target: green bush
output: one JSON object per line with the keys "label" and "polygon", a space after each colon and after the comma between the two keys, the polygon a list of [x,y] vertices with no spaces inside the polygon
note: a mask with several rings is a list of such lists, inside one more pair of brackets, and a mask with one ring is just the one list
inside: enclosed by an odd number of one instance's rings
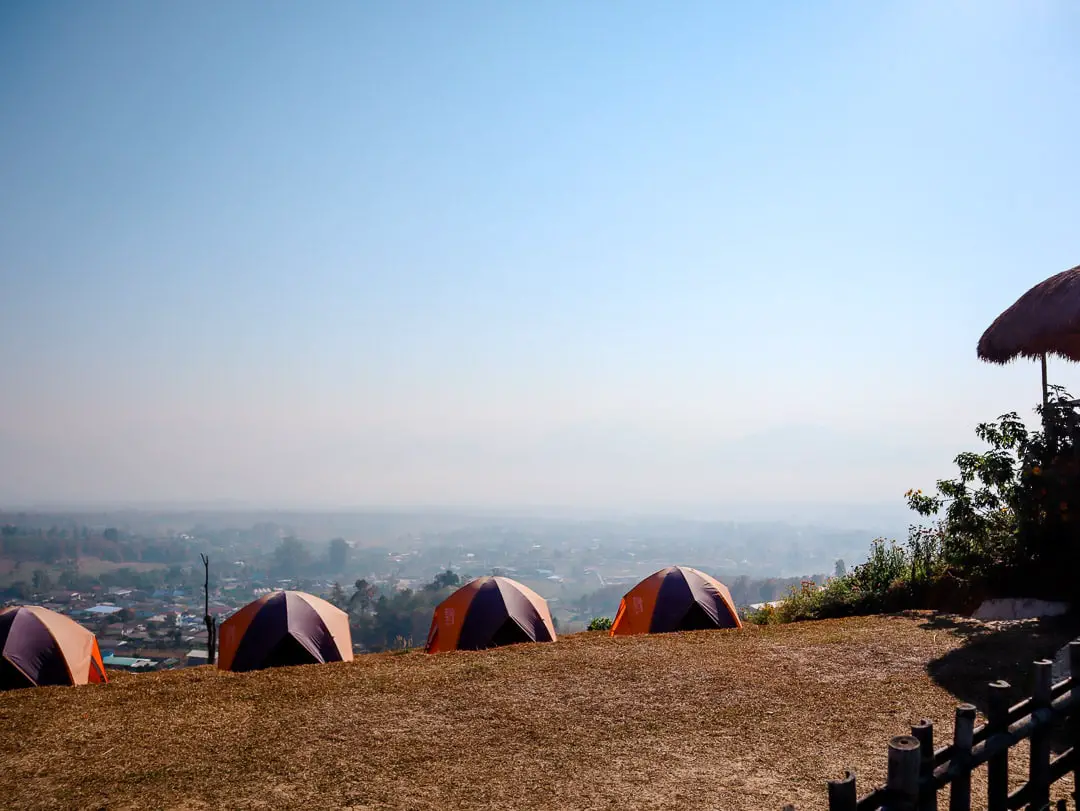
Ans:
{"label": "green bush", "polygon": [[883,595],[899,581],[904,581],[912,571],[912,557],[909,551],[894,542],[879,538],[873,541],[867,562],[855,567],[851,574],[843,578],[836,578],[837,588],[846,587],[850,580],[850,587],[858,595]]}
{"label": "green bush", "polygon": [[911,526],[906,547],[879,538],[872,543],[868,560],[848,573],[831,578],[822,588],[805,581],[779,605],[747,613],[747,621],[763,624],[877,613],[913,608],[944,607],[941,603],[975,599],[980,596],[1070,597],[1080,566],[1080,520],[1073,520],[1075,495],[1080,489],[1080,413],[1064,390],[1055,387],[1050,403],[1035,410],[1043,420],[1043,430],[1031,432],[1014,412],[978,426],[975,434],[989,447],[981,453],[967,452],[956,456],[957,478],[938,481],[934,496],[912,489],[904,495],[911,510],[935,521],[929,526]]}
{"label": "green bush", "polygon": [[911,570],[909,552],[894,541],[876,539],[872,543],[868,560],[844,576],[832,578],[820,589],[806,582],[777,608],[781,621],[796,621],[802,619],[821,619],[879,612],[895,606],[903,607],[908,600],[909,584],[906,579]]}
{"label": "green bush", "polygon": [[760,625],[766,625],[778,623],[780,620],[775,607],[765,604],[759,609],[748,609],[744,611],[742,618],[745,623]]}
{"label": "green bush", "polygon": [[590,622],[587,628],[588,631],[608,631],[612,626],[613,622],[611,618],[604,616],[599,617],[594,617]]}
{"label": "green bush", "polygon": [[929,532],[936,533],[941,564],[963,579],[984,583],[989,592],[999,596],[1070,597],[1080,565],[1080,523],[1075,518],[1075,495],[1080,489],[1080,412],[1071,403],[1072,397],[1060,387],[1054,387],[1049,403],[1035,409],[1042,419],[1042,430],[1030,431],[1014,412],[1001,416],[998,421],[979,425],[975,433],[989,448],[981,453],[963,453],[956,457],[959,476],[938,482],[935,495],[925,495],[920,491],[908,491],[908,506],[924,517],[940,517]]}

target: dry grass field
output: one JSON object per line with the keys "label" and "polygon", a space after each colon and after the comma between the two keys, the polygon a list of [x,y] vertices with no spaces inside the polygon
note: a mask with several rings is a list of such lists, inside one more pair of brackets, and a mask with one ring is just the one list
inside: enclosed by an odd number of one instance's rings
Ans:
{"label": "dry grass field", "polygon": [[825,779],[852,765],[865,792],[884,777],[885,742],[925,715],[940,722],[938,736],[951,734],[952,711],[959,698],[981,703],[982,686],[992,677],[1024,678],[1025,665],[1061,646],[1075,629],[1054,626],[999,630],[930,613],[622,639],[584,633],[550,644],[428,656],[418,652],[361,656],[352,663],[228,675],[208,668],[115,678],[110,685],[18,691],[0,695],[0,805],[22,809],[265,809],[296,808],[657,809],[661,808],[778,809],[788,801],[806,809],[824,806]]}

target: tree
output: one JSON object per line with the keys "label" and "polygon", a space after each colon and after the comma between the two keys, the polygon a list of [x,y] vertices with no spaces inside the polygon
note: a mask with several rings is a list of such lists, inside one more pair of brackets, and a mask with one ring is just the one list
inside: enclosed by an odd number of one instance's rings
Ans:
{"label": "tree", "polygon": [[834,572],[834,576],[840,578],[845,577],[847,573],[846,565],[844,559],[838,559],[835,563]]}
{"label": "tree", "polygon": [[348,601],[350,611],[358,611],[362,616],[371,610],[375,596],[377,592],[376,588],[364,579],[359,579],[354,583],[355,591]]}
{"label": "tree", "polygon": [[329,543],[329,563],[331,571],[337,573],[343,572],[346,568],[348,555],[350,548],[347,542],[342,538],[334,538]]}
{"label": "tree", "polygon": [[960,453],[955,460],[959,476],[938,482],[935,495],[926,495],[919,489],[905,494],[910,507],[924,517],[941,516],[933,527],[912,527],[910,545],[915,567],[926,568],[937,559],[955,575],[985,581],[995,593],[1022,596],[1066,597],[1072,594],[1076,574],[1080,569],[1080,521],[1075,521],[1075,494],[1080,488],[1080,414],[1063,388],[1054,387],[1050,402],[1035,409],[1042,418],[1042,431],[1030,431],[1014,412],[976,427],[976,434],[989,448],[981,452]]}
{"label": "tree", "polygon": [[424,589],[430,591],[437,591],[446,588],[460,586],[460,577],[456,573],[449,569],[443,572],[435,576],[432,582],[424,586]]}
{"label": "tree", "polygon": [[302,543],[296,537],[290,536],[283,539],[280,545],[275,551],[275,568],[279,574],[283,574],[290,577],[297,577],[310,564],[310,555]]}
{"label": "tree", "polygon": [[126,630],[126,625],[135,617],[131,609],[125,607],[116,613],[116,618],[121,622],[121,634],[123,635]]}
{"label": "tree", "polygon": [[430,625],[433,610],[442,597],[438,592],[425,590],[415,591],[405,589],[388,596],[380,596],[372,614],[357,617],[352,624],[353,637],[369,650],[383,650],[396,647],[406,647],[423,641]]}
{"label": "tree", "polygon": [[33,571],[32,580],[32,585],[35,592],[41,592],[48,591],[51,586],[51,580],[46,570],[38,569]]}
{"label": "tree", "polygon": [[31,596],[30,590],[25,582],[21,580],[12,583],[8,590],[9,592],[14,594],[19,600],[24,601],[29,600]]}
{"label": "tree", "polygon": [[944,571],[957,580],[976,582],[995,595],[1069,599],[1075,590],[1075,579],[1080,570],[1080,520],[1076,520],[1075,494],[1080,490],[1080,412],[1062,387],[1053,387],[1049,402],[1034,409],[1042,418],[1042,430],[1030,431],[1014,412],[976,427],[976,435],[989,447],[981,452],[960,453],[954,460],[959,472],[955,478],[939,481],[933,496],[914,489],[906,494],[908,506],[923,517],[936,517],[933,526],[912,526],[909,537],[912,580],[925,580]]}
{"label": "tree", "polygon": [[737,576],[731,583],[730,590],[733,600],[736,605],[741,605],[751,602],[750,589],[750,579],[746,574]]}
{"label": "tree", "polygon": [[78,588],[79,577],[77,564],[76,566],[69,566],[64,569],[59,576],[58,580],[58,584],[62,587],[69,590],[74,590]]}
{"label": "tree", "polygon": [[333,582],[330,598],[330,602],[337,607],[342,609],[346,609],[349,602],[340,583]]}

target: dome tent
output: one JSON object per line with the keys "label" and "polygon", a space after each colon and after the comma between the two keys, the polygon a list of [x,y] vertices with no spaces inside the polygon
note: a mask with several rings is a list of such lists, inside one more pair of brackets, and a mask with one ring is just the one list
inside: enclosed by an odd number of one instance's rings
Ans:
{"label": "dome tent", "polygon": [[104,683],[108,681],[95,635],[68,617],[39,606],[16,606],[0,610],[0,690],[39,686],[66,685],[83,685],[89,683]]}
{"label": "dome tent", "polygon": [[243,672],[271,667],[344,661],[352,661],[353,655],[348,614],[322,599],[300,591],[278,591],[264,596],[246,605],[222,624],[219,631],[218,669]]}
{"label": "dome tent", "polygon": [[499,576],[489,576],[476,579],[461,587],[435,608],[426,647],[428,653],[456,650],[475,650],[525,642],[546,642],[556,640],[556,635],[547,603],[540,595],[517,581]]}
{"label": "dome tent", "polygon": [[644,633],[660,633],[673,631],[718,628],[741,628],[741,623],[727,587],[709,575],[689,567],[673,566],[658,571],[641,581],[623,597],[610,632],[611,636]]}

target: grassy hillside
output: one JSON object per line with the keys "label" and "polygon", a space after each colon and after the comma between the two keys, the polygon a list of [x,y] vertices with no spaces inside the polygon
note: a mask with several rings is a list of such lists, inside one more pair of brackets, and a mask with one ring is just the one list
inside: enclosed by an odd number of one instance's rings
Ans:
{"label": "grassy hillside", "polygon": [[852,619],[760,628],[615,639],[599,634],[581,634],[551,644],[432,656],[416,653],[367,655],[352,663],[229,675],[207,668],[116,678],[109,686],[19,691],[0,695],[0,797],[12,808],[495,808],[776,808],[791,800],[808,809],[823,806],[825,779],[852,765],[866,788],[884,777],[885,741],[924,715],[949,724],[957,697],[977,701],[986,678],[1010,673],[1006,662],[1028,662],[1063,643],[1067,629],[996,633],[933,615]]}

